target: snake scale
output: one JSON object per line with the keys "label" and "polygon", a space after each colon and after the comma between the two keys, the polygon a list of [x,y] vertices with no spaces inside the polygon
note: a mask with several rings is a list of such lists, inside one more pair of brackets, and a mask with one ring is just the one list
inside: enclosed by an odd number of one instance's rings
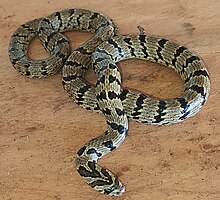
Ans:
{"label": "snake scale", "polygon": [[[98,112],[102,111],[106,119],[108,129],[100,136],[91,140],[78,150],[75,163],[78,172],[89,185],[102,193],[114,196],[120,195],[125,191],[125,187],[112,172],[98,165],[97,160],[110,152],[119,146],[124,140],[126,136],[128,128],[128,119],[132,119],[143,123],[161,125],[181,122],[181,121],[194,115],[201,109],[208,97],[210,86],[209,74],[202,60],[185,47],[163,38],[156,37],[143,34],[137,35],[120,35],[116,26],[111,19],[97,12],[83,9],[71,9],[58,12],[56,12],[46,17],[33,20],[22,25],[15,31],[11,38],[9,46],[9,56],[14,68],[24,75],[37,78],[46,77],[56,73],[62,67],[62,77],[63,87],[71,98],[78,104],[86,109]],[[185,89],[181,96],[177,98],[166,100],[156,99],[134,91],[121,88],[121,77],[116,63],[129,58],[135,58],[155,62],[171,68],[177,72],[185,83]],[[94,36],[83,44],[71,52],[68,38],[61,33],[69,30],[75,30],[86,31],[94,34]],[[28,56],[28,46],[34,36],[38,36],[45,48],[50,54],[50,58],[43,60],[31,60]],[[97,84],[94,86],[88,83],[85,78],[85,73],[91,65],[98,76]]]}

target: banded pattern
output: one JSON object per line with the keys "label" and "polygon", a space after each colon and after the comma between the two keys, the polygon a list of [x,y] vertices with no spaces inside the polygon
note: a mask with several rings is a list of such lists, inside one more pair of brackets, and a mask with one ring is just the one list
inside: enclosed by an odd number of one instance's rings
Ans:
{"label": "banded pattern", "polygon": [[[124,36],[117,36],[112,38],[98,46],[92,56],[97,56],[93,63],[97,63],[111,59],[116,63],[122,60],[133,58],[142,59],[149,61],[156,62],[173,69],[179,74],[184,81],[185,85],[185,90],[181,97],[167,100],[159,100],[132,90],[122,89],[120,96],[124,110],[128,118],[137,121],[148,124],[161,125],[177,123],[196,114],[201,108],[207,99],[209,94],[210,86],[209,74],[202,60],[191,52],[185,47],[168,40],[154,36],[140,35],[128,35]],[[72,82],[67,85],[65,80],[63,80],[64,88],[72,99],[81,106],[89,110],[99,112],[100,110],[96,97],[96,88],[91,85],[86,81],[84,75],[86,70],[85,67],[82,73],[77,66],[68,66],[64,65],[63,70],[66,80],[70,73],[73,78]],[[69,57],[68,60],[74,60],[74,58]],[[109,79],[113,80],[114,78],[110,76]]]}
{"label": "banded pattern", "polygon": [[[55,74],[58,70],[62,68],[64,63],[70,54],[70,47],[69,40],[61,33],[66,31],[75,30],[85,31],[96,34],[92,38],[78,48],[78,51],[85,54],[89,50],[88,54],[91,54],[91,52],[97,45],[115,35],[117,29],[115,25],[112,20],[105,16],[99,13],[88,10],[82,9],[69,9],[60,12],[56,12],[44,18],[41,18],[30,21],[20,26],[14,33],[11,38],[9,45],[9,57],[15,69],[16,69],[22,74],[27,76],[31,78],[37,78],[46,77]],[[50,53],[50,57],[44,60],[33,60],[28,57],[28,46],[34,36],[38,36],[42,43],[45,49]],[[84,60],[81,60],[83,64]]]}
{"label": "banded pattern", "polygon": [[[105,194],[117,196],[122,194],[126,189],[113,173],[108,170],[103,168],[97,164],[97,160],[103,156],[107,154],[119,146],[123,141],[125,139],[128,128],[128,121],[126,116],[120,99],[121,87],[120,88],[121,81],[121,77],[116,65],[104,65],[108,67],[98,73],[98,80],[96,85],[97,97],[99,106],[102,111],[105,115],[107,122],[108,130],[104,132],[101,136],[90,141],[81,148],[78,152],[76,160],[76,165],[79,172],[86,182],[97,190]],[[108,78],[112,76],[112,80]],[[104,63],[98,63],[99,65]]]}
{"label": "banded pattern", "polygon": [[[82,9],[70,9],[64,11],[53,13],[47,17],[33,20],[23,25],[16,30],[11,39],[9,46],[9,56],[13,65],[20,73],[29,77],[45,77],[54,74],[62,67],[63,84],[64,88],[72,99],[81,106],[94,111],[102,111],[106,117],[108,128],[102,135],[89,141],[77,152],[76,162],[76,167],[79,173],[88,184],[95,189],[105,194],[117,196],[122,194],[126,189],[123,185],[113,173],[97,164],[98,159],[115,149],[122,143],[126,136],[128,128],[128,122],[127,117],[143,123],[160,125],[180,122],[196,114],[207,100],[210,88],[210,82],[208,72],[202,61],[185,47],[165,39],[144,35],[130,35],[120,36],[116,27],[112,20],[99,13]],[[182,95],[178,98],[167,100],[158,100],[137,92],[126,89],[121,89],[121,77],[117,67],[116,63],[129,58],[136,58],[159,63],[175,70],[185,82],[185,90]],[[94,33],[93,37],[75,50],[70,55],[70,49],[68,39],[61,33],[70,30],[79,30]],[[42,60],[33,60],[29,59],[27,53],[29,44],[32,38],[38,35],[45,48],[51,55],[48,59]],[[85,72],[92,64],[95,72],[98,74],[98,80],[95,88],[85,80]]]}
{"label": "banded pattern", "polygon": [[[87,109],[100,110],[105,114],[108,126],[108,130],[102,135],[92,140],[83,146],[78,152],[76,160],[76,165],[79,172],[86,182],[96,189],[106,194],[118,196],[124,192],[125,188],[115,175],[97,164],[97,160],[119,146],[123,141],[125,137],[127,129],[127,122],[125,114],[130,118],[145,123],[161,125],[180,122],[187,118],[196,114],[201,108],[207,99],[210,87],[209,75],[203,63],[197,56],[190,52],[187,48],[162,38],[157,38],[152,36],[140,35],[127,35],[123,36],[116,36],[101,44],[96,48],[92,55],[94,70],[98,75],[98,81],[95,88],[86,82],[84,78],[84,74],[78,74],[76,70],[74,76],[74,83],[68,92],[74,100]],[[129,58],[137,58],[159,63],[175,70],[185,82],[185,90],[181,97],[168,100],[158,100],[130,90],[125,89],[121,89],[121,78],[116,63]],[[73,87],[80,81],[81,88]],[[63,71],[65,71],[66,66],[64,65]],[[96,96],[97,101],[94,100]]]}

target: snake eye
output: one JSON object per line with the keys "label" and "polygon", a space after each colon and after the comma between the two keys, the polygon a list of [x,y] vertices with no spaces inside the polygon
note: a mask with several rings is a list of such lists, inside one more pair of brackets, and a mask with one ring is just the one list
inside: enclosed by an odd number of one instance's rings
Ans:
{"label": "snake eye", "polygon": [[119,196],[124,193],[125,189],[125,187],[118,181],[117,181],[109,188],[104,190],[104,194],[106,194],[112,196]]}
{"label": "snake eye", "polygon": [[104,190],[104,194],[110,195],[109,194],[115,189],[110,188],[112,189],[106,189]]}

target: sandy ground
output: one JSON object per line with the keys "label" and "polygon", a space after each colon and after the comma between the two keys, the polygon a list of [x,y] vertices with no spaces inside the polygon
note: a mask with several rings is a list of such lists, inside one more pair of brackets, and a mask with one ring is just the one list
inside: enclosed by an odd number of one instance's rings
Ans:
{"label": "sandy ground", "polygon": [[[76,151],[88,140],[101,134],[107,128],[103,115],[90,112],[76,105],[67,95],[62,87],[60,73],[49,78],[36,80],[21,76],[12,66],[8,58],[7,50],[10,37],[19,25],[29,20],[47,15],[55,11],[71,8],[85,8],[99,11],[113,18],[120,28],[120,33],[138,33],[136,26],[140,25],[144,27],[147,33],[162,36],[187,46],[204,60],[209,70],[212,83],[212,88],[210,96],[203,109],[194,117],[179,124],[162,127],[146,125],[131,121],[129,125],[129,134],[124,143],[117,150],[100,160],[100,164],[114,171],[127,187],[126,193],[117,200],[181,200],[220,200],[220,108],[219,104],[220,92],[219,88],[220,82],[219,76],[220,72],[219,64],[220,60],[220,2],[216,0],[185,1],[175,0],[127,0],[110,1],[98,0],[94,1],[78,0],[73,1],[43,0],[34,1],[22,0],[0,0],[0,7],[0,78],[0,199],[7,200],[68,200],[72,199],[77,200],[92,199],[103,200],[112,198],[98,193],[85,184],[73,166]],[[161,98],[178,97],[183,89],[183,85],[179,77],[171,70],[156,64],[135,60],[120,63],[123,79],[123,86],[139,90]],[[30,58],[45,58],[47,55],[37,39],[30,46]],[[89,38],[90,34],[72,32],[68,34],[74,48]],[[87,78],[94,83],[96,78],[91,71]]]}

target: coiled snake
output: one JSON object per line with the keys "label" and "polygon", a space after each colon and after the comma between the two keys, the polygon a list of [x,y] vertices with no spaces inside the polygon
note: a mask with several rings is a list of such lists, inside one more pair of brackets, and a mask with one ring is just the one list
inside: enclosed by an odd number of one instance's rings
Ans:
{"label": "coiled snake", "polygon": [[[128,122],[127,117],[143,123],[162,125],[180,122],[196,114],[201,108],[207,99],[210,87],[210,82],[208,72],[202,61],[185,47],[165,39],[143,34],[137,35],[128,35],[122,36],[118,34],[117,28],[111,19],[99,13],[82,9],[70,9],[51,14],[47,17],[33,20],[20,26],[12,36],[9,46],[9,56],[13,65],[20,73],[29,77],[45,77],[54,74],[62,67],[63,84],[64,88],[72,99],[81,106],[94,111],[102,111],[106,117],[108,128],[102,135],[97,138],[91,140],[87,143],[77,152],[76,163],[76,167],[79,173],[90,186],[103,193],[116,196],[120,195],[126,190],[123,185],[113,173],[97,164],[97,160],[119,146],[123,141],[126,136],[128,128]],[[121,78],[116,63],[129,58],[137,58],[159,63],[175,70],[183,80],[185,84],[185,89],[181,97],[168,100],[158,100],[140,93],[126,89],[121,89]],[[70,54],[69,40],[60,32],[75,30],[87,31],[95,34],[92,38],[79,47]],[[28,45],[32,38],[38,35],[46,50],[50,52],[51,56],[47,59],[43,60],[32,60],[27,57]],[[92,64],[95,72],[98,74],[98,80],[95,87],[88,83],[85,79],[85,73]]]}

